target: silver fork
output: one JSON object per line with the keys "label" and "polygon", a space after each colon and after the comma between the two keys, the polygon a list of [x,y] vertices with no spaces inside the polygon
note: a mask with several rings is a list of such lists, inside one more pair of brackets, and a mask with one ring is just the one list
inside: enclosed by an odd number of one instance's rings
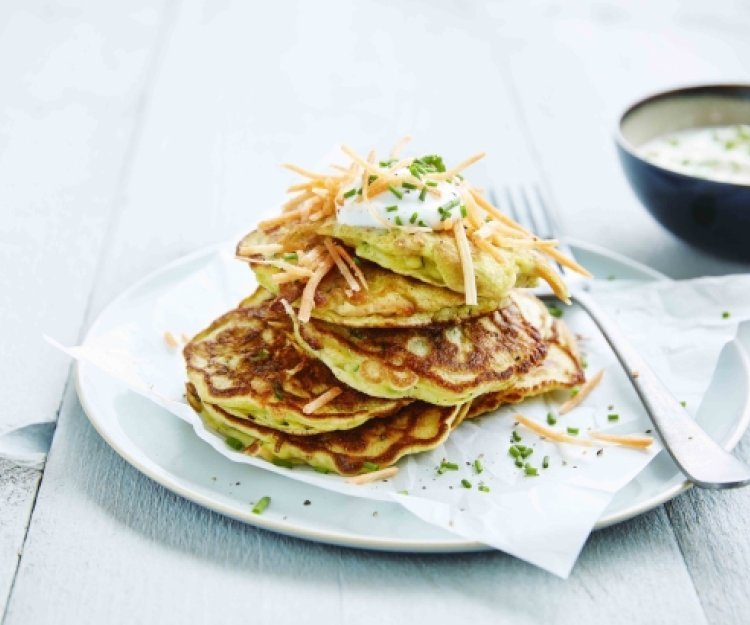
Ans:
{"label": "silver fork", "polygon": [[[598,306],[586,291],[585,279],[558,265],[571,291],[571,299],[584,309],[598,327],[614,352],[644,405],[665,447],[682,472],[697,486],[716,489],[744,486],[750,483],[750,468],[722,448],[704,432],[680,403],[668,390],[623,334],[616,324]],[[559,240],[559,250],[573,259],[572,250],[559,235],[559,229],[538,185],[534,184],[513,190],[507,186],[499,197],[490,190],[490,198],[497,207],[503,209],[519,223],[542,238]],[[541,298],[552,297],[551,290],[539,293]]]}

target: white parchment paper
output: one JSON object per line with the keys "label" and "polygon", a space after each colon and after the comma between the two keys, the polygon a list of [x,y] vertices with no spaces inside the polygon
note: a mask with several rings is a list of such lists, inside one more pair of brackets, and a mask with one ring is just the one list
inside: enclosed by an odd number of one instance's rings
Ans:
{"label": "white parchment paper", "polygon": [[[184,372],[180,349],[170,348],[163,339],[164,331],[191,336],[220,314],[237,304],[254,286],[247,267],[233,259],[230,245],[206,261],[187,266],[179,281],[166,281],[156,297],[139,296],[138,288],[118,305],[127,307],[125,323],[102,333],[93,333],[81,347],[61,348],[74,358],[91,362],[193,426],[197,435],[225,457],[313,485],[357,497],[398,502],[421,519],[472,540],[480,541],[530,562],[560,576],[567,577],[591,529],[618,490],[635,477],[661,448],[656,444],[647,452],[604,445],[591,448],[551,443],[514,424],[513,414],[517,411],[543,422],[570,394],[561,392],[524,402],[461,425],[441,448],[401,460],[399,474],[388,481],[355,487],[336,475],[321,475],[305,467],[284,469],[229,449],[220,438],[204,428],[199,418],[184,401]],[[722,346],[736,334],[738,322],[750,318],[750,275],[679,282],[593,284],[599,300],[614,316],[674,393],[695,410],[710,382]],[[651,426],[629,382],[593,324],[580,309],[566,307],[564,319],[581,338],[580,345],[588,363],[588,374],[604,368],[604,381],[579,408],[558,420],[558,427],[578,427],[583,437],[589,429],[641,434]],[[522,443],[535,449],[528,461],[539,470],[539,477],[527,477],[507,453],[514,428],[522,437]],[[445,458],[460,468],[438,473],[437,468]],[[541,469],[543,456],[549,456],[549,469]],[[479,458],[483,469],[479,474],[473,464]],[[617,422],[609,421],[608,414],[619,414]]]}

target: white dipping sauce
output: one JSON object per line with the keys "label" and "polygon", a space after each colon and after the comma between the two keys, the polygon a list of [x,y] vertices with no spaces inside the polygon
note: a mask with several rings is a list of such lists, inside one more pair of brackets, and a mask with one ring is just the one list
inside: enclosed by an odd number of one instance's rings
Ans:
{"label": "white dipping sauce", "polygon": [[651,140],[639,148],[640,155],[650,162],[677,172],[718,181],[745,184],[750,184],[750,125],[737,125],[687,129],[661,136]]}
{"label": "white dipping sauce", "polygon": [[[401,194],[401,198],[388,190],[367,201],[362,200],[360,195],[355,194],[345,199],[343,204],[337,208],[337,221],[341,224],[360,227],[384,228],[384,224],[375,215],[394,225],[419,226],[433,228],[441,223],[441,209],[447,208],[451,216],[460,216],[461,197],[459,191],[460,179],[454,179],[456,182],[440,182],[433,188],[437,193],[427,193],[421,201],[419,189],[405,189],[399,186],[396,191]],[[360,182],[359,178],[342,188],[347,190],[359,188]],[[410,173],[406,169],[396,174]]]}

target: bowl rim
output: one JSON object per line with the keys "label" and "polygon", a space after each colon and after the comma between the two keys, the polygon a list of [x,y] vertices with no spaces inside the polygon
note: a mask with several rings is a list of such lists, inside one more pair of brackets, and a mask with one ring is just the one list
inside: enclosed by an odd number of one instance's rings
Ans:
{"label": "bowl rim", "polygon": [[640,97],[630,102],[618,117],[614,135],[616,145],[631,156],[641,162],[664,172],[690,180],[711,183],[727,187],[750,188],[750,183],[744,183],[723,181],[683,173],[657,164],[642,157],[635,148],[624,136],[622,130],[622,124],[629,115],[637,109],[659,100],[671,97],[679,97],[707,92],[729,92],[746,91],[748,96],[746,99],[750,99],[750,82],[745,83],[741,82],[701,83],[684,85],[663,90],[656,91]]}

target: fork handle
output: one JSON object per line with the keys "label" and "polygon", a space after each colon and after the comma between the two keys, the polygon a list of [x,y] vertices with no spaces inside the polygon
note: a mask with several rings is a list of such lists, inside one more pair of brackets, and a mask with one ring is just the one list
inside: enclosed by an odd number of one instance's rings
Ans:
{"label": "fork handle", "polygon": [[647,363],[631,345],[615,322],[599,308],[590,295],[578,289],[573,295],[573,299],[587,312],[603,334],[624,369],[645,407],[665,447],[682,472],[696,485],[706,488],[721,488],[738,487],[750,483],[750,468],[725,450],[707,435],[661,381]]}

